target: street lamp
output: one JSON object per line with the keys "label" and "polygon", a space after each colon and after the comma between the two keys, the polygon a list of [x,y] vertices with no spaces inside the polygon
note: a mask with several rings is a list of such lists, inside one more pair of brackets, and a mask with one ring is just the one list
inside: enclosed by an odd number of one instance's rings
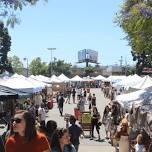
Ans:
{"label": "street lamp", "polygon": [[52,75],[53,70],[52,67],[52,51],[57,49],[55,48],[46,48],[51,51],[51,77]]}
{"label": "street lamp", "polygon": [[119,61],[120,62],[121,74],[121,76],[123,72],[122,68],[122,64],[123,60],[122,55]]}
{"label": "street lamp", "polygon": [[28,69],[28,58],[23,58],[24,61],[26,61],[27,66],[26,64],[27,70],[27,78],[29,74]]}

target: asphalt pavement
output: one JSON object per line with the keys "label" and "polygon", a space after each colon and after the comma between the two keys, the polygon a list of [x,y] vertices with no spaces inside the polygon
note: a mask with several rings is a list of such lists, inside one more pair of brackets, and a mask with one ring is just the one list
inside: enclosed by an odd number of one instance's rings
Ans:
{"label": "asphalt pavement", "polygon": [[[90,140],[90,138],[86,138],[80,139],[80,143],[79,152],[85,152],[83,151],[92,152],[109,152],[113,152],[115,151],[113,147],[109,144],[107,140],[105,140],[105,132],[103,124],[100,128],[101,141],[97,140],[97,135],[96,130],[94,130],[96,139],[95,137],[93,140]],[[47,112],[47,120],[55,120],[57,123],[59,127],[66,127],[66,123],[64,119],[64,115],[63,117],[60,116],[58,108],[56,103],[54,103],[54,106],[52,110],[49,110],[48,114]],[[109,100],[104,98],[103,93],[102,94],[101,89],[90,89],[91,93],[95,93],[97,101],[96,100],[97,106],[97,107],[101,115],[101,119],[102,117],[103,111],[105,106],[106,106],[109,101]],[[69,105],[68,103],[64,104],[64,106],[63,115],[68,114],[73,114],[74,116],[74,109],[77,105],[78,104],[73,104],[71,99],[70,103],[71,102]],[[85,111],[88,111],[88,104],[86,104],[85,107]],[[85,132],[86,135],[89,135],[89,132]]]}
{"label": "asphalt pavement", "polygon": [[[90,140],[90,138],[86,138],[80,139],[80,143],[79,152],[113,152],[115,151],[113,147],[109,144],[107,140],[105,140],[105,132],[103,124],[100,128],[100,132],[101,140],[97,140],[97,135],[96,130],[94,130],[96,139],[95,137],[93,140]],[[55,120],[57,123],[59,128],[60,127],[66,127],[66,123],[64,119],[64,115],[62,118],[60,115],[57,105],[57,103],[54,103],[54,105],[53,109],[49,110],[49,111],[47,114],[47,120]],[[101,119],[102,117],[103,111],[105,106],[106,106],[109,101],[109,100],[104,98],[103,94],[100,89],[90,89],[91,93],[95,93],[97,101],[96,100],[97,106],[97,107],[101,115]],[[70,103],[71,102],[69,105],[68,103],[64,104],[64,106],[63,115],[67,114],[71,114],[74,115],[74,108],[77,107],[77,104],[73,104],[71,99]],[[0,134],[2,134],[5,130],[7,128],[0,128]],[[90,110],[88,109],[89,105],[87,103],[85,106],[85,111],[86,111]],[[86,135],[89,135],[89,132],[85,132]]]}

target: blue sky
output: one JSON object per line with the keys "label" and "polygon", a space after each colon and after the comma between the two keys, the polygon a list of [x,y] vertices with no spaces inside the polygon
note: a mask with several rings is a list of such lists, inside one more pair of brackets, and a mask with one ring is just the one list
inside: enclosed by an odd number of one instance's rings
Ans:
{"label": "blue sky", "polygon": [[75,64],[78,60],[78,51],[84,49],[92,49],[98,51],[98,61],[101,65],[105,65],[120,64],[120,57],[123,56],[123,64],[127,63],[132,64],[131,48],[127,45],[127,41],[122,40],[125,35],[123,31],[117,26],[113,23],[116,11],[118,12],[123,1],[124,0],[48,0],[48,3],[46,3],[42,0],[39,1],[36,6],[24,7],[22,11],[18,13],[18,17],[21,19],[21,23],[18,25],[16,25],[14,29],[9,28],[9,33],[12,39],[12,50],[9,54],[9,56],[17,55],[21,60],[26,56],[30,61],[37,57],[41,57],[42,61],[47,62],[51,61],[51,52],[46,48],[56,48],[56,50],[52,52],[52,55],[58,59],[62,59],[69,63]]}

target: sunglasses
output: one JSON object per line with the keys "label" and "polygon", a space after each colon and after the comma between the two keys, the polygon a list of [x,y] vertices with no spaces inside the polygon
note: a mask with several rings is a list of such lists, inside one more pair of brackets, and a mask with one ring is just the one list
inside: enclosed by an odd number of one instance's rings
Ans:
{"label": "sunglasses", "polygon": [[20,118],[15,118],[13,119],[12,120],[12,124],[14,122],[18,124],[19,123],[21,123],[22,119]]}

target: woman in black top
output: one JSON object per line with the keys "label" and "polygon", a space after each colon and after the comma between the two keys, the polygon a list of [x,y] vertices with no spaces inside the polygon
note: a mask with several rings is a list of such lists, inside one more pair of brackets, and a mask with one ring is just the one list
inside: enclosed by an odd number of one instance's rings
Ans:
{"label": "woman in black top", "polygon": [[75,103],[75,96],[76,92],[75,88],[73,88],[72,93],[73,103]]}
{"label": "woman in black top", "polygon": [[88,98],[88,100],[87,98],[89,105],[89,110],[91,110],[92,105],[91,100],[92,102],[92,96],[90,92]]}
{"label": "woman in black top", "polygon": [[96,106],[96,99],[95,94],[93,94],[92,101],[92,106]]}
{"label": "woman in black top", "polygon": [[91,139],[94,137],[94,127],[96,127],[96,130],[98,134],[98,140],[100,140],[100,135],[99,131],[100,127],[99,127],[98,123],[100,119],[100,115],[98,111],[97,107],[93,107],[92,111],[93,109],[91,119],[92,130],[91,133],[92,138]]}

